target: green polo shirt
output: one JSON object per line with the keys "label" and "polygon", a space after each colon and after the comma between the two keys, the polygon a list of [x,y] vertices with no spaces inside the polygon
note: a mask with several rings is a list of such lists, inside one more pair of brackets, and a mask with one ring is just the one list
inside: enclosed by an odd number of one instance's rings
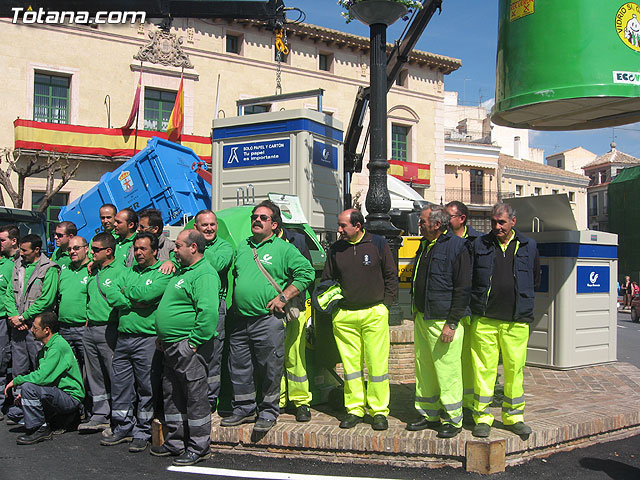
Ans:
{"label": "green polo shirt", "polygon": [[253,256],[252,247],[256,248],[259,260],[275,281],[283,290],[290,283],[302,293],[315,280],[315,270],[308,260],[304,257],[294,245],[274,235],[258,244],[250,237],[240,244],[237,251],[233,271],[234,282],[233,301],[234,308],[243,316],[254,316],[267,315],[269,311],[266,306],[278,293],[257,266]]}
{"label": "green polo shirt", "polygon": [[123,239],[121,238],[116,238],[116,246],[114,254],[115,261],[122,263],[122,265],[126,266],[126,262],[128,257],[130,248],[132,247],[136,237],[137,233],[136,231],[128,237]]}
{"label": "green polo shirt", "polygon": [[87,318],[87,290],[89,279],[89,275],[86,264],[75,266],[71,263],[67,268],[63,269],[60,275],[58,286],[59,304],[59,321],[61,325],[75,327],[81,326],[85,325]]}
{"label": "green polo shirt", "polygon": [[8,295],[14,296],[12,287],[8,293],[7,290],[11,285],[13,269],[15,265],[13,259],[0,255],[0,292],[7,292],[5,295],[0,297],[0,317],[8,316],[7,315],[5,304]]}
{"label": "green polo shirt", "polygon": [[60,265],[62,270],[66,269],[71,263],[70,256],[68,250],[64,250],[60,248],[56,248],[51,257],[51,260]]}
{"label": "green polo shirt", "polygon": [[118,280],[117,288],[109,289],[106,294],[110,305],[117,309],[119,313],[118,332],[128,334],[156,335],[155,324],[155,311],[168,283],[172,279],[172,275],[164,275],[158,270],[164,261],[157,261],[154,265],[142,268],[138,265],[126,270]]}
{"label": "green polo shirt", "polygon": [[228,274],[234,259],[234,250],[231,244],[217,235],[212,242],[207,243],[205,250],[204,257],[214,268],[218,273],[221,283],[220,298],[225,298],[227,293],[228,285]]}
{"label": "green polo shirt", "polygon": [[14,378],[14,385],[19,386],[25,383],[30,383],[42,386],[53,386],[58,388],[81,402],[84,398],[85,394],[81,373],[76,359],[71,348],[65,339],[56,332],[49,340],[38,353],[38,365],[37,369],[30,373],[25,375],[20,375]]}
{"label": "green polo shirt", "polygon": [[179,269],[169,282],[156,311],[156,329],[158,337],[165,342],[174,343],[187,339],[191,345],[199,346],[217,335],[220,281],[217,272],[204,257],[191,266]]}
{"label": "green polo shirt", "polygon": [[88,300],[87,307],[87,318],[89,326],[98,326],[117,321],[118,317],[118,312],[107,301],[109,290],[118,288],[119,277],[125,273],[127,269],[124,265],[114,260],[109,265],[99,268],[94,268],[87,287]]}

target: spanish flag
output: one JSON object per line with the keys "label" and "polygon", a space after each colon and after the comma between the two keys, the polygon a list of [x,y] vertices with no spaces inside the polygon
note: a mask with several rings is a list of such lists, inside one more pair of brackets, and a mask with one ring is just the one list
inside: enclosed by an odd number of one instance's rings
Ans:
{"label": "spanish flag", "polygon": [[179,143],[180,141],[182,131],[184,124],[184,104],[183,81],[182,75],[179,87],[173,109],[168,122],[167,135],[169,140],[173,142]]}

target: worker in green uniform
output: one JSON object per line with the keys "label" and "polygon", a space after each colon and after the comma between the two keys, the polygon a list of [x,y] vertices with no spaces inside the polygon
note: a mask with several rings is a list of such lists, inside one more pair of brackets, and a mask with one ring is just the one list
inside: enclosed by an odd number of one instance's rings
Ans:
{"label": "worker in green uniform", "polygon": [[83,337],[87,316],[87,288],[89,277],[87,266],[89,262],[88,255],[88,245],[86,239],[80,236],[74,236],[69,241],[69,255],[71,262],[67,267],[61,271],[58,287],[59,316],[58,321],[60,325],[59,333],[69,344],[73,351],[82,372],[84,371],[84,356]]}
{"label": "worker in green uniform", "polygon": [[[12,274],[15,263],[19,256],[19,249],[18,244],[20,233],[18,228],[14,225],[4,225],[0,227],[0,295],[7,291],[7,287],[11,281]],[[9,327],[7,313],[4,303],[4,297],[0,296],[0,330],[0,421],[4,418],[3,410],[4,411],[6,399],[4,393],[8,371],[11,364],[11,347],[9,333]]]}
{"label": "worker in green uniform", "polygon": [[[470,343],[471,335],[469,335],[471,323],[471,312],[469,307],[465,313],[464,317],[460,319],[460,324],[466,333],[463,338],[462,353],[463,404],[463,423],[466,425],[473,424],[473,397],[474,377],[471,359],[471,350]],[[469,211],[467,206],[463,203],[459,201],[453,201],[447,204],[445,208],[450,217],[449,224],[449,228],[453,234],[466,240],[471,259],[473,257],[472,246],[475,239],[483,235],[483,234],[467,224],[469,217]]]}
{"label": "worker in green uniform", "polygon": [[111,446],[130,441],[129,452],[134,453],[145,451],[151,439],[151,425],[154,414],[153,407],[152,369],[156,346],[155,311],[171,276],[163,274],[158,270],[162,262],[157,259],[158,249],[158,238],[149,232],[138,233],[134,243],[134,253],[137,264],[131,269],[126,269],[116,282],[116,287],[108,289],[105,293],[109,304],[119,311],[118,334],[112,365],[112,383],[111,387],[112,401],[111,420],[114,426],[111,434],[103,437],[100,441],[102,445]]}
{"label": "worker in green uniform", "polygon": [[115,261],[121,263],[127,267],[131,267],[134,263],[133,243],[137,232],[138,222],[138,215],[132,208],[126,208],[121,210],[115,215],[114,224],[114,232],[116,236],[116,249],[114,253]]}
{"label": "worker in green uniform", "polygon": [[414,325],[415,370],[416,378],[415,409],[421,414],[421,420],[407,424],[407,430],[414,431],[430,428],[437,429],[439,438],[452,438],[462,430],[462,400],[463,392],[461,354],[465,330],[459,323],[468,307],[471,284],[471,270],[469,250],[465,241],[449,230],[449,215],[442,206],[429,206],[422,209],[419,223],[423,238],[417,254],[412,289],[412,306],[415,314]]}
{"label": "worker in green uniform", "polygon": [[93,238],[91,250],[93,255],[93,266],[87,288],[88,301],[87,306],[87,324],[83,336],[84,353],[87,384],[91,394],[92,407],[89,421],[80,425],[79,430],[89,432],[101,431],[109,427],[111,390],[112,362],[117,336],[118,312],[107,301],[108,290],[116,287],[118,279],[126,269],[123,263],[116,261],[114,257],[116,242],[111,233],[103,232],[98,234]]}
{"label": "worker in green uniform", "polygon": [[529,334],[529,324],[533,321],[535,290],[540,281],[540,267],[536,242],[515,229],[516,215],[512,205],[498,202],[492,209],[492,232],[476,239],[473,245],[473,280],[471,300],[472,319],[470,333],[471,358],[474,372],[474,419],[476,424],[472,432],[475,437],[488,437],[494,418],[489,409],[493,399],[499,356],[502,355],[504,371],[504,397],[502,405],[502,422],[506,429],[524,438],[530,436],[531,428],[524,423],[524,411],[525,403],[523,377]]}
{"label": "worker in green uniform", "polygon": [[31,326],[31,330],[35,339],[45,345],[38,353],[38,368],[29,374],[16,376],[5,388],[5,394],[14,387],[21,387],[20,401],[24,416],[24,424],[27,432],[16,439],[18,444],[27,445],[37,443],[52,438],[52,431],[49,425],[52,415],[65,415],[76,414],[84,397],[84,388],[80,371],[75,357],[68,344],[58,333],[58,323],[55,313],[45,312],[36,316]]}
{"label": "worker in green uniform", "polygon": [[[232,426],[255,421],[254,431],[261,433],[267,432],[275,425],[279,412],[281,379],[284,365],[285,307],[290,300],[308,288],[315,278],[315,271],[311,265],[293,245],[277,237],[276,232],[282,221],[279,207],[267,199],[255,207],[251,215],[251,225],[252,235],[238,246],[233,273],[234,278],[233,307],[234,312],[229,343],[229,369],[233,390],[232,406],[234,414],[221,420],[221,426]],[[258,400],[253,371],[261,384],[262,398]]]}
{"label": "worker in green uniform", "polygon": [[69,252],[69,243],[70,239],[77,235],[77,229],[75,223],[68,221],[63,221],[56,226],[55,235],[56,249],[51,256],[51,260],[60,265],[61,269],[66,269],[71,262]]}
{"label": "worker in green uniform", "polygon": [[172,464],[180,466],[193,465],[210,457],[211,413],[208,398],[207,365],[216,332],[218,317],[220,283],[217,272],[204,257],[206,241],[201,233],[193,229],[187,229],[180,233],[175,243],[174,252],[181,266],[174,277],[169,281],[156,312],[156,329],[160,345],[164,353],[163,394],[164,398],[164,418],[167,432],[164,444],[150,448],[153,456],[177,456]]}
{"label": "worker in green uniform", "polygon": [[220,280],[219,311],[217,330],[217,335],[214,339],[212,355],[208,362],[208,375],[207,379],[209,387],[208,395],[212,413],[216,410],[221,387],[221,370],[223,350],[225,338],[225,329],[227,310],[226,298],[228,289],[228,273],[234,259],[235,254],[231,244],[217,235],[218,229],[218,223],[217,216],[210,210],[200,210],[194,218],[194,228],[202,233],[206,241],[204,257],[214,268],[217,272]]}
{"label": "worker in green uniform", "polygon": [[[5,305],[11,326],[12,364],[12,376],[23,375],[33,370],[36,366],[36,358],[41,345],[34,340],[30,328],[34,318],[39,314],[53,308],[56,300],[57,289],[60,267],[41,253],[42,241],[40,236],[33,234],[22,236],[19,242],[20,248],[20,258],[16,263],[12,273],[11,283],[7,287],[7,293],[5,297]],[[8,413],[8,417],[14,421],[22,416],[22,412],[12,407]]]}

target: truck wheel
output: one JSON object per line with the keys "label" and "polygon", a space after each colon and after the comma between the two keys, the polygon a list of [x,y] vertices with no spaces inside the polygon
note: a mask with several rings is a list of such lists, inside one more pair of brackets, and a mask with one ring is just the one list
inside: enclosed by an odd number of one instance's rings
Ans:
{"label": "truck wheel", "polygon": [[632,308],[631,311],[631,318],[632,322],[637,323],[639,322],[639,316],[637,310],[634,308]]}

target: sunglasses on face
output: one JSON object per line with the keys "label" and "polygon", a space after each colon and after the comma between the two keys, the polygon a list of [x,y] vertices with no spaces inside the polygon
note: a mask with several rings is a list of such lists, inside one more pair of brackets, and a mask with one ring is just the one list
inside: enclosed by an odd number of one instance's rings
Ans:
{"label": "sunglasses on face", "polygon": [[61,238],[67,234],[60,233],[56,233],[54,234],[56,238]]}
{"label": "sunglasses on face", "polygon": [[251,218],[251,221],[254,221],[259,218],[262,222],[264,222],[268,221],[271,217],[265,214],[259,214],[261,215],[256,214],[252,214],[250,218]]}
{"label": "sunglasses on face", "polygon": [[111,248],[109,247],[96,247],[94,246],[90,248],[93,253],[97,253],[107,249],[107,248]]}

